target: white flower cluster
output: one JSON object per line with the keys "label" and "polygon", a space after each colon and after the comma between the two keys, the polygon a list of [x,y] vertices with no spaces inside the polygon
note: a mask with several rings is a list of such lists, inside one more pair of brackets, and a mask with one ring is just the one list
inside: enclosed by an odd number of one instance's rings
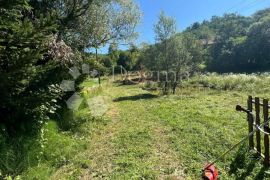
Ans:
{"label": "white flower cluster", "polygon": [[74,54],[72,48],[67,45],[63,40],[57,40],[57,35],[55,35],[50,38],[47,44],[48,50],[49,48],[48,55],[51,57],[55,60],[59,61],[62,64],[73,64],[73,60]]}

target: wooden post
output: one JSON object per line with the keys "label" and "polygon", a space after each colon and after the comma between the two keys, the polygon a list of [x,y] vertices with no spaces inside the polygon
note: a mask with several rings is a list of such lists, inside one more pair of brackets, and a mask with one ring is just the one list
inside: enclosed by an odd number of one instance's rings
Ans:
{"label": "wooden post", "polygon": [[[269,167],[269,136],[266,134],[264,134],[264,145],[265,149],[264,156],[265,154],[264,165],[267,167]],[[268,100],[264,99],[263,102],[263,110],[264,122],[267,122],[269,117],[269,111],[268,104]],[[269,123],[267,123],[264,127],[264,131],[267,132],[269,132]]]}
{"label": "wooden post", "polygon": [[[249,130],[249,135],[253,130],[253,116],[249,114],[247,115]],[[250,112],[252,112],[252,96],[249,96],[247,102],[247,107]],[[253,135],[249,137],[249,145],[250,149],[253,149],[254,147],[254,139],[253,141],[254,137],[253,139],[254,136]]]}
{"label": "wooden post", "polygon": [[[256,115],[255,119],[256,117],[255,123],[256,121],[256,125],[260,126],[260,99],[257,97],[255,97],[255,109]],[[259,155],[260,153],[261,155],[261,140],[260,131],[257,131],[256,134],[256,147]]]}

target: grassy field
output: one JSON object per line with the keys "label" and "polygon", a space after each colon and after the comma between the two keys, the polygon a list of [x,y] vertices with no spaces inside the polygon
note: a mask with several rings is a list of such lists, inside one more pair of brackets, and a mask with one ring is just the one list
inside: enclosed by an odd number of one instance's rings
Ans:
{"label": "grassy field", "polygon": [[[269,97],[266,91],[259,91],[254,94],[254,90],[235,88],[228,89],[224,88],[203,88],[187,87],[178,89],[176,95],[161,96],[158,92],[149,92],[142,89],[140,85],[123,85],[118,83],[106,82],[96,91],[87,91],[87,81],[82,92],[86,100],[98,97],[97,105],[92,103],[92,108],[83,104],[78,112],[74,112],[75,118],[74,124],[69,126],[74,130],[64,132],[59,130],[59,125],[52,121],[47,124],[45,136],[47,140],[47,146],[45,146],[45,160],[38,166],[29,169],[22,177],[26,179],[133,179],[199,179],[202,167],[209,161],[213,160],[247,134],[246,115],[235,111],[235,104],[245,105],[247,95],[257,95],[261,97]],[[264,169],[259,158],[247,149],[247,144],[244,144],[216,164],[220,174],[220,179],[265,179],[270,178],[268,170]],[[103,116],[92,117],[95,107],[107,109]],[[193,79],[191,85],[202,81]],[[214,82],[218,84],[219,80]]]}

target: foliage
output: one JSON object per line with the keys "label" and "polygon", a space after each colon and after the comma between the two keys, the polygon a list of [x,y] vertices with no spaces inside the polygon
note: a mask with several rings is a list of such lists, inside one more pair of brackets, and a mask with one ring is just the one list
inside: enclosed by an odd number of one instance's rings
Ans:
{"label": "foliage", "polygon": [[[12,138],[7,138],[2,131],[0,138],[0,167],[2,175],[0,175],[1,180],[6,175],[11,175],[11,177],[15,177],[17,175],[21,175],[20,177],[24,179],[49,179],[51,175],[54,171],[70,162],[73,157],[77,152],[84,151],[87,144],[88,144],[87,139],[91,137],[94,130],[104,126],[106,123],[105,119],[99,118],[93,118],[89,111],[89,107],[82,104],[78,111],[72,112],[65,108],[62,108],[61,111],[57,111],[57,115],[55,120],[51,119],[41,125],[41,135],[26,134],[22,134]],[[91,88],[98,83],[92,79],[90,79],[81,84],[81,92],[85,102],[90,97],[97,96],[102,90],[98,88],[97,90],[89,91],[88,88]],[[79,163],[84,163],[82,162],[75,161]],[[86,88],[88,90],[84,92]]]}
{"label": "foliage", "polygon": [[269,61],[270,57],[269,53],[270,43],[270,9],[268,15],[264,16],[259,20],[261,21],[255,22],[250,26],[247,34],[246,47],[248,51],[248,60],[249,68],[251,69],[255,67],[260,70],[266,70],[270,67],[270,63]]}
{"label": "foliage", "polygon": [[268,62],[269,56],[267,49],[269,49],[269,21],[270,9],[264,9],[266,10],[259,11],[250,17],[246,17],[235,14],[226,14],[221,17],[213,16],[210,21],[204,21],[201,23],[195,23],[184,32],[192,32],[205,46],[205,61],[207,66],[207,70],[218,72],[246,72],[267,71],[270,67]]}
{"label": "foliage", "polygon": [[[64,95],[59,86],[62,80],[71,78],[68,73],[69,67],[81,63],[84,56],[85,47],[89,48],[94,47],[92,37],[99,31],[102,35],[104,31],[100,32],[97,24],[83,34],[87,38],[87,44],[77,44],[75,40],[82,40],[78,37],[74,37],[82,33],[79,28],[87,24],[82,20],[87,20],[87,22],[95,22],[96,18],[100,20],[105,16],[110,23],[105,30],[110,32],[110,39],[114,38],[118,40],[135,33],[134,30],[139,20],[140,14],[135,14],[140,11],[132,1],[120,1],[86,0],[32,0],[26,1],[16,0],[0,2],[0,69],[1,90],[0,105],[0,159],[1,179],[6,175],[15,175],[30,167],[46,161],[46,158],[57,161],[52,163],[53,166],[58,166],[59,160],[57,158],[61,153],[65,154],[67,152],[60,152],[54,157],[47,157],[54,149],[49,149],[46,153],[46,148],[44,149],[46,142],[46,122],[50,119],[55,119],[61,109],[65,108]],[[84,59],[101,71],[105,72],[106,70],[101,62],[92,61],[88,56]],[[28,147],[31,158],[30,165],[27,161],[28,153],[27,154]],[[93,13],[103,13],[98,16],[92,17]],[[62,145],[65,145],[65,137],[58,136],[64,140]],[[55,129],[56,134],[59,135],[57,129]],[[122,25],[122,20],[126,21]],[[103,41],[102,44],[109,42]],[[99,25],[105,25],[104,22]]]}
{"label": "foliage", "polygon": [[168,49],[169,58],[171,61],[171,69],[169,70],[176,72],[177,81],[185,74],[193,73],[199,71],[200,69],[199,65],[204,62],[203,61],[203,52],[202,47],[199,41],[191,34],[186,33],[186,34],[179,35],[169,40],[168,47],[169,51]]}
{"label": "foliage", "polygon": [[[176,20],[171,17],[167,17],[164,13],[165,12],[161,12],[159,16],[159,20],[158,20],[157,24],[154,25],[154,29],[156,37],[156,41],[158,44],[157,46],[159,54],[158,53],[160,64],[166,69],[164,69],[166,72],[168,75],[170,68],[170,58],[167,56],[169,55],[168,50],[169,46],[168,45],[168,40],[174,36],[176,32]],[[164,70],[163,69],[159,69],[162,70]]]}
{"label": "foliage", "polygon": [[119,58],[117,62],[117,65],[121,66],[126,70],[128,71],[135,70],[137,62],[138,62],[139,54],[139,50],[135,45],[131,45],[129,50],[125,51],[121,51],[119,55]]}
{"label": "foliage", "polygon": [[154,25],[154,31],[156,35],[156,42],[163,42],[169,39],[174,35],[175,35],[176,31],[176,21],[175,19],[171,17],[167,17],[163,11],[159,14],[159,19],[157,23],[157,24]]}
{"label": "foliage", "polygon": [[30,4],[32,8],[33,14],[37,19],[41,19],[45,17],[49,16],[53,17],[51,23],[56,24],[58,29],[53,32],[58,34],[58,38],[64,40],[69,46],[73,45],[69,43],[68,39],[70,32],[74,32],[75,28],[80,25],[79,19],[80,17],[85,15],[90,6],[93,2],[95,0],[39,0],[30,0],[29,3]]}
{"label": "foliage", "polygon": [[115,43],[111,43],[108,50],[108,54],[110,58],[111,63],[114,65],[116,65],[119,58],[119,54],[118,45]]}
{"label": "foliage", "polygon": [[112,62],[111,61],[107,61],[108,56],[100,56],[101,61],[100,59],[96,60],[94,56],[92,55],[86,55],[85,59],[82,61],[85,63],[88,65],[89,65],[90,69],[88,69],[92,72],[96,71],[95,72],[97,73],[98,72],[102,74],[103,75],[107,73],[108,71],[109,73],[109,68],[110,68],[112,67],[108,65]]}
{"label": "foliage", "polygon": [[[164,40],[154,45],[147,46],[142,49],[140,54],[140,58],[143,64],[147,69],[151,71],[155,71],[155,78],[162,81],[166,81],[165,84],[164,90],[167,94],[168,88],[168,81],[172,82],[171,86],[174,93],[179,82],[187,75],[192,74],[200,70],[200,65],[203,64],[203,54],[204,56],[203,48],[200,42],[196,39],[194,35],[190,33],[174,34],[174,29],[166,26],[172,26],[173,20],[167,17],[168,25],[166,25],[165,19],[164,15],[160,15],[160,23],[165,23],[157,25],[164,28],[157,28],[157,36]],[[167,29],[163,32],[159,32],[159,29]],[[172,29],[170,33],[168,29]]]}
{"label": "foliage", "polygon": [[[1,85],[0,86],[2,92],[0,110],[1,123],[5,125],[9,134],[14,135],[24,121],[29,125],[34,122],[37,127],[42,123],[38,120],[45,120],[49,112],[53,113],[56,109],[56,102],[61,94],[56,84],[55,86],[55,79],[49,79],[49,76],[59,67],[57,62],[50,58],[49,47],[46,44],[51,31],[55,26],[48,24],[49,19],[44,18],[39,21],[34,21],[31,16],[31,7],[25,2],[23,3],[14,1],[14,6],[7,6],[1,8],[2,15],[0,21],[1,25],[0,74]],[[28,126],[22,128],[30,130]],[[53,48],[50,52],[53,53],[54,49]]]}
{"label": "foliage", "polygon": [[109,1],[94,1],[90,6],[86,12],[86,15],[79,18],[79,24],[74,31],[69,34],[69,42],[80,49],[91,48],[97,48],[102,47],[108,43],[123,42],[128,42],[136,37],[135,29],[138,24],[140,20],[141,15],[138,7],[133,1],[129,0],[111,0]]}

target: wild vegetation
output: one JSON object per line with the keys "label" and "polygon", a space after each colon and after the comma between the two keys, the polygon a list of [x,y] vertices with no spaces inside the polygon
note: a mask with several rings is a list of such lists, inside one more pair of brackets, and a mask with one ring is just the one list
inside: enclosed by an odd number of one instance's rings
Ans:
{"label": "wild vegetation", "polygon": [[[233,14],[226,14],[221,17],[214,16],[209,20],[194,24],[180,33],[177,29],[176,20],[162,12],[153,27],[156,43],[136,45],[134,41],[138,35],[136,28],[142,17],[138,4],[131,0],[12,0],[0,2],[0,87],[1,91],[0,102],[0,179],[163,179],[199,179],[202,167],[206,162],[214,159],[222,152],[247,134],[247,125],[244,114],[237,113],[234,109],[236,104],[245,104],[248,94],[267,98],[269,94],[270,77],[269,73],[270,9],[261,10],[249,17]],[[258,156],[250,152],[245,144],[217,164],[223,179],[258,179],[269,178],[269,173],[262,165]],[[79,97],[73,103],[78,103],[78,109],[70,109],[69,99],[75,95]],[[71,91],[63,88],[63,80],[75,83]],[[108,54],[99,54],[98,50],[109,44]],[[119,48],[123,43],[130,47],[126,50]]]}
{"label": "wild vegetation", "polygon": [[[50,1],[31,0],[27,1],[15,0],[10,1],[1,1],[0,6],[0,74],[1,85],[0,112],[1,126],[0,130],[1,142],[0,153],[1,157],[0,172],[3,176],[20,174],[30,166],[39,165],[45,155],[44,145],[45,141],[44,128],[49,120],[56,119],[64,115],[66,104],[64,100],[72,94],[63,92],[60,87],[60,84],[63,80],[72,78],[69,73],[71,67],[76,66],[81,67],[82,64],[86,63],[91,66],[91,71],[96,67],[101,75],[103,69],[101,63],[90,54],[84,51],[88,48],[95,48],[99,47],[103,44],[113,41],[115,42],[126,41],[135,34],[134,29],[140,18],[140,13],[133,2],[119,1],[80,0],[56,1]],[[97,16],[92,16],[93,10],[98,10]],[[81,77],[77,80],[77,85],[84,79]],[[28,151],[31,147],[35,147],[34,152]],[[50,126],[51,130],[57,132],[55,128]]]}

